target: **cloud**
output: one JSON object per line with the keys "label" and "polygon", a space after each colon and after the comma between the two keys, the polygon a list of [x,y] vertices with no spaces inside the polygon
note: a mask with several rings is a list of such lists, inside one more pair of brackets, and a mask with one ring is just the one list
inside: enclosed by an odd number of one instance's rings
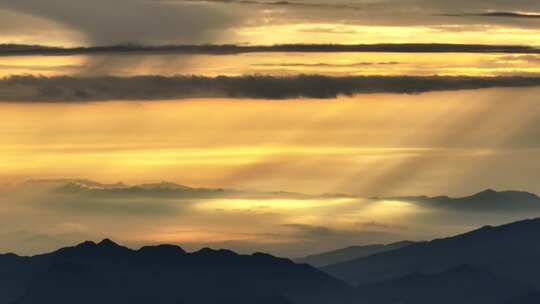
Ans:
{"label": "cloud", "polygon": [[[176,243],[191,250],[209,246],[233,249],[243,252],[263,251],[292,257],[331,250],[348,246],[375,243],[387,243],[408,239],[427,239],[455,233],[488,223],[492,224],[510,221],[518,217],[507,209],[486,209],[481,213],[470,213],[470,208],[463,203],[462,212],[432,207],[436,203],[412,202],[415,206],[396,202],[397,197],[386,200],[358,199],[323,199],[315,198],[308,200],[290,198],[284,201],[273,199],[243,199],[218,198],[209,200],[178,200],[160,197],[135,196],[125,200],[112,195],[108,197],[89,197],[77,194],[60,195],[42,182],[32,182],[4,189],[0,194],[6,203],[0,205],[0,212],[3,216],[3,225],[0,230],[0,251],[15,250],[19,253],[37,253],[89,239],[115,238],[129,244]],[[529,216],[539,212],[530,213],[531,209],[522,209],[522,214]],[[440,201],[436,204],[456,203]],[[479,202],[471,200],[468,205]],[[267,211],[278,211],[279,215]],[[522,204],[513,207],[520,209]],[[50,182],[56,184],[61,180]]]}
{"label": "cloud", "polygon": [[55,196],[48,202],[39,202],[39,204],[45,204],[50,208],[54,208],[59,211],[68,213],[83,214],[89,214],[113,216],[155,216],[159,217],[174,216],[178,214],[181,208],[173,205],[162,200],[152,199],[127,199],[123,200],[115,199],[99,199],[69,196]]}
{"label": "cloud", "polygon": [[0,9],[23,13],[40,18],[54,21],[63,25],[68,28],[80,31],[85,35],[89,44],[113,44],[131,42],[139,43],[192,42],[200,43],[214,41],[228,28],[236,24],[238,19],[233,17],[232,13],[203,5],[175,4],[136,0],[117,0],[113,1],[101,0],[86,1],[56,0],[43,1],[37,0],[0,0]]}
{"label": "cloud", "polygon": [[[295,239],[299,243],[303,243],[305,247],[310,247],[310,243],[331,245],[330,247],[336,248],[343,247],[354,244],[365,244],[383,242],[391,242],[404,237],[397,233],[392,233],[378,227],[371,227],[373,230],[364,230],[346,229],[332,228],[324,226],[291,223],[293,224],[284,224],[283,227],[293,231],[289,238]],[[318,245],[322,248],[326,247]]]}
{"label": "cloud", "polygon": [[351,4],[339,4],[311,2],[280,1],[267,1],[245,0],[175,0],[165,0],[162,2],[176,2],[213,3],[228,4],[249,5],[272,6],[280,6],[291,7],[308,8],[335,9],[358,10],[363,10],[362,7],[355,6]]}
{"label": "cloud", "polygon": [[[330,52],[384,52],[407,53],[498,53],[525,54],[540,54],[540,48],[528,46],[503,45],[467,44],[437,43],[398,43],[394,44],[288,44],[247,46],[230,44],[222,45],[211,44],[201,45],[161,45],[153,46],[132,44],[107,46],[75,47],[69,48],[34,45],[0,44],[0,56],[39,55],[85,55],[118,54],[125,55],[134,54],[138,55],[143,54],[201,54],[224,55],[250,53],[266,53],[301,52],[310,53],[315,52],[319,53]],[[332,28],[328,31],[342,33],[340,29]],[[313,28],[302,31],[321,31]],[[328,29],[320,29],[324,31]]]}
{"label": "cloud", "polygon": [[[536,28],[538,24],[523,19],[535,20],[515,15],[533,15],[534,13],[522,13],[540,11],[539,2],[523,0],[519,1],[491,0],[461,0],[453,1],[431,0],[383,0],[365,1],[361,0],[327,1],[310,0],[306,1],[298,0],[294,1],[228,0],[187,0],[190,1],[220,3],[224,5],[237,4],[235,5],[279,7],[279,12],[273,12],[271,20],[273,24],[282,23],[327,23],[354,25],[383,26],[437,26],[444,25],[463,26],[465,29],[474,25],[504,26],[508,28]],[[452,18],[462,14],[467,14],[471,18]],[[486,12],[492,16],[481,14],[477,12]]]}
{"label": "cloud", "polygon": [[26,43],[30,44],[43,43],[59,45],[66,44],[67,41],[75,41],[81,39],[81,35],[75,31],[66,28],[53,20],[49,20],[22,13],[4,10],[2,10],[2,0],[0,0],[0,33],[3,43]]}
{"label": "cloud", "polygon": [[407,226],[396,224],[392,224],[380,222],[373,221],[369,221],[367,222],[357,223],[361,226],[370,228],[374,229],[387,230],[407,230],[408,228]]}
{"label": "cloud", "polygon": [[305,63],[275,63],[257,64],[254,66],[261,67],[306,67],[311,68],[309,67],[324,68],[346,68],[361,67],[377,65],[396,65],[400,64],[399,62],[392,61],[388,62],[359,62],[347,64],[341,64],[319,63],[315,63],[311,64]]}
{"label": "cloud", "polygon": [[474,89],[500,87],[527,87],[540,85],[540,77],[446,77],[432,76],[428,77],[406,76],[356,76],[334,77],[311,75],[304,75],[279,77],[258,75],[233,77],[224,76],[214,77],[190,76],[175,76],[171,77],[157,76],[117,77],[112,76],[92,77],[78,77],[60,76],[56,77],[14,76],[0,80],[0,101],[53,102],[103,101],[110,100],[142,100],[200,98],[248,98],[271,99],[308,98],[333,98],[365,93],[405,93],[409,94],[436,91]]}
{"label": "cloud", "polygon": [[483,13],[473,13],[451,14],[446,14],[441,16],[458,17],[487,17],[502,18],[535,19],[540,19],[540,14],[538,13],[531,13],[511,12],[487,12]]}
{"label": "cloud", "polygon": [[540,55],[510,55],[506,56],[503,56],[499,58],[499,59],[503,61],[516,62],[520,62],[538,64],[540,63]]}
{"label": "cloud", "polygon": [[[533,13],[522,13],[540,10],[540,5],[532,1],[509,1],[486,0],[464,1],[393,0],[379,1],[309,1],[295,0],[291,1],[235,0],[180,0],[176,1],[120,0],[111,1],[103,0],[86,1],[76,0],[0,0],[0,9],[12,13],[19,13],[42,21],[31,20],[21,27],[21,22],[1,22],[0,34],[13,33],[29,34],[37,40],[46,41],[48,37],[42,26],[44,20],[62,26],[63,30],[80,32],[85,38],[71,37],[65,40],[80,39],[84,44],[155,43],[224,43],[243,40],[241,31],[247,28],[277,25],[320,24],[381,26],[427,26],[431,27],[444,25],[461,26],[465,29],[478,24],[537,29]],[[31,39],[6,39],[10,41],[31,41]],[[27,27],[35,28],[38,33],[28,32]],[[470,18],[453,18],[457,15],[466,15]],[[59,43],[60,39],[55,39],[47,44]],[[49,31],[52,35],[57,32]],[[486,11],[489,13],[476,13]]]}
{"label": "cloud", "polygon": [[290,228],[296,231],[301,233],[303,236],[312,237],[331,237],[336,235],[335,231],[327,227],[321,226],[317,226],[302,224],[285,224],[284,227]]}

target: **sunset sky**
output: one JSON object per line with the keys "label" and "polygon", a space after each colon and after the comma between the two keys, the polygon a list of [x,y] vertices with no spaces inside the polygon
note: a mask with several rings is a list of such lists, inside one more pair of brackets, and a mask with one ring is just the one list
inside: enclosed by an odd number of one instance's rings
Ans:
{"label": "sunset sky", "polygon": [[4,42],[55,45],[85,45],[131,43],[232,43],[255,44],[296,43],[329,43],[434,42],[506,44],[539,44],[538,25],[540,6],[539,2],[526,0],[460,0],[454,1],[432,0],[336,0],[330,1],[308,0],[296,0],[281,2],[262,0],[246,1],[224,0],[118,0],[114,1],[98,0],[89,2],[65,0],[53,0],[45,2],[37,0],[22,0],[18,1],[2,0],[0,4],[0,27]]}
{"label": "sunset sky", "polygon": [[[178,243],[193,249],[205,246],[230,247],[244,252],[265,251],[281,255],[297,256],[356,244],[427,239],[465,231],[489,223],[500,223],[521,217],[527,212],[470,214],[437,210],[395,198],[415,195],[464,197],[489,188],[539,193],[540,145],[540,86],[540,53],[482,52],[308,52],[256,52],[244,54],[161,54],[152,53],[54,54],[8,54],[0,52],[0,217],[0,250],[32,254],[85,239],[116,238],[129,244]],[[65,47],[119,45],[235,44],[240,45],[319,44],[435,43],[540,46],[540,1],[518,0],[349,0],[329,1],[307,0],[274,1],[206,0],[93,0],[0,0],[0,43]],[[296,89],[295,85],[276,85],[279,79],[303,74],[320,75],[345,82],[355,75],[377,83],[386,77],[424,77],[429,80],[464,79],[465,85],[455,88],[447,82],[407,95],[385,87],[372,94],[339,92],[335,97],[315,98],[307,92],[285,98],[264,98],[252,92],[253,83],[234,88],[246,95],[211,90],[190,95],[158,93],[178,75],[203,76],[225,82],[247,75],[261,78],[261,90]],[[235,189],[251,195],[206,198],[117,197],[58,194],[57,187],[74,180],[82,187],[113,187],[165,181],[191,187]],[[143,88],[120,86],[138,76],[151,76]],[[493,80],[501,77],[520,85],[501,85]],[[113,92],[103,84],[115,81],[117,90]],[[489,85],[470,85],[476,78]],[[275,193],[261,198],[259,193]]]}

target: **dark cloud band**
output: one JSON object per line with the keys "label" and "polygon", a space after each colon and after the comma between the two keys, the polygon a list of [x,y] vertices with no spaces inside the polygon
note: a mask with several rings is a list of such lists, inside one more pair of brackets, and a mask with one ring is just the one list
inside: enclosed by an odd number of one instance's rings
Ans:
{"label": "dark cloud band", "polygon": [[540,86],[540,77],[445,77],[433,76],[427,77],[405,76],[360,76],[332,77],[313,75],[300,75],[283,77],[263,76],[220,77],[178,76],[169,77],[157,76],[117,77],[112,76],[92,77],[72,77],[64,76],[56,77],[14,76],[0,80],[0,100],[5,101],[34,102],[68,102],[118,100],[144,100],[198,98],[246,98],[269,99],[308,98],[333,98],[365,93],[419,93],[433,91],[458,90],[503,87],[521,87]]}
{"label": "dark cloud band", "polygon": [[329,44],[290,44],[263,46],[219,45],[167,45],[155,46],[123,45],[92,47],[79,47],[69,48],[27,45],[5,44],[0,46],[0,56],[31,55],[69,55],[92,54],[139,54],[143,53],[150,54],[235,54],[265,52],[382,52],[417,53],[451,52],[466,53],[499,53],[532,54],[540,54],[540,48],[528,46],[504,45],[458,44],[424,44],[412,43],[410,44],[363,44],[351,45]]}
{"label": "dark cloud band", "polygon": [[338,9],[355,10],[364,10],[363,8],[352,5],[340,4],[333,4],[310,2],[305,2],[283,1],[268,1],[246,0],[175,0],[164,0],[161,2],[205,2],[212,3],[229,4],[252,5],[279,6],[297,7],[304,8]]}
{"label": "dark cloud band", "polygon": [[501,11],[497,12],[475,13],[453,14],[445,14],[440,16],[457,17],[483,17],[504,18],[528,19],[540,19],[540,14],[538,13],[528,13],[512,12],[508,12]]}

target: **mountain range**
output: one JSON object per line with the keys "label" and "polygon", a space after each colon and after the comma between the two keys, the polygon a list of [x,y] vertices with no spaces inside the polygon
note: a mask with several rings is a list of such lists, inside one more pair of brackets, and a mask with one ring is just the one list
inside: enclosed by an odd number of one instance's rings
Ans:
{"label": "mountain range", "polygon": [[433,197],[423,196],[415,196],[393,197],[383,198],[392,200],[407,201],[431,207],[438,208],[456,210],[485,211],[485,210],[498,211],[534,210],[540,210],[540,197],[535,194],[523,191],[497,191],[492,189],[488,189],[469,196],[461,197],[437,196]]}
{"label": "mountain range", "polygon": [[[34,189],[48,189],[60,194],[73,194],[94,197],[159,197],[182,198],[222,198],[226,197],[267,198],[283,197],[300,199],[319,198],[362,198],[353,194],[333,193],[311,194],[283,191],[251,191],[222,188],[197,188],[166,181],[129,185],[121,182],[108,184],[85,179],[52,179],[48,180],[29,180],[18,187],[30,187]],[[439,209],[452,210],[468,210],[472,212],[497,211],[509,212],[524,211],[540,211],[540,196],[524,191],[499,191],[488,189],[468,196],[460,197],[438,196],[407,196],[385,197],[375,197],[369,198],[375,201],[380,200],[395,200],[409,202],[422,206]]]}
{"label": "mountain range", "polygon": [[391,304],[395,303],[412,304],[429,304],[433,303],[444,304],[466,303],[477,304],[483,303],[498,304],[505,304],[509,299],[519,298],[535,289],[530,285],[495,275],[489,271],[471,265],[460,265],[445,271],[433,274],[426,274],[415,272],[400,278],[374,283],[359,286],[358,291],[364,301],[371,304]]}
{"label": "mountain range", "polygon": [[[444,273],[456,267],[466,265],[483,270],[498,278],[503,278],[524,286],[528,285],[533,289],[540,289],[540,263],[538,259],[540,255],[540,242],[538,238],[540,231],[540,219],[531,219],[496,227],[488,226],[463,234],[452,237],[415,244],[406,247],[324,267],[323,270],[354,285],[374,290],[373,286],[380,287],[385,290],[384,294],[399,294],[399,289],[403,278],[409,275],[418,273],[428,276]],[[494,293],[499,292],[505,288],[488,288]],[[424,277],[425,281],[433,282],[433,280]],[[414,277],[415,281],[423,278]]]}
{"label": "mountain range", "polygon": [[136,250],[126,248],[106,239],[99,243],[85,242],[73,247],[62,248],[52,253],[30,257],[22,257],[11,254],[0,256],[0,281],[7,291],[0,294],[0,303],[15,304],[56,303],[162,303],[166,304],[193,303],[247,303],[273,304],[310,303],[348,303],[355,291],[349,285],[305,264],[296,264],[289,260],[260,253],[249,255],[239,255],[229,250],[214,250],[206,248],[192,253],[187,253],[180,247],[169,245],[146,247]]}
{"label": "mountain range", "polygon": [[298,264],[290,260],[261,253],[243,256],[227,250],[202,249],[189,254],[180,247],[172,245],[146,246],[134,251],[106,239],[98,243],[88,241],[72,247],[62,248],[51,253],[28,257],[11,254],[0,255],[0,282],[3,291],[0,295],[0,303],[13,304],[48,303],[162,303],[166,304],[193,303],[317,304],[343,303],[390,304],[458,303],[467,304],[519,304],[538,303],[540,287],[540,263],[537,259],[540,255],[540,219],[531,219],[495,227],[488,226],[463,234],[448,238],[405,245],[394,249],[317,269],[307,264]]}
{"label": "mountain range", "polygon": [[302,263],[306,263],[317,267],[321,267],[348,261],[363,257],[369,256],[375,254],[393,250],[408,246],[417,243],[412,241],[403,241],[389,244],[376,244],[361,246],[352,246],[332,251],[294,259],[295,262]]}
{"label": "mountain range", "polygon": [[[249,255],[241,255],[228,250],[204,249],[190,253],[175,245],[148,246],[135,250],[117,244],[107,239],[97,243],[88,241],[72,247],[62,248],[53,252],[34,256],[0,255],[0,304],[59,303],[146,303],[259,304],[353,304],[422,304],[426,303],[501,304],[517,304],[540,303],[540,240],[540,218],[515,222],[500,226],[487,226],[460,235],[423,242],[406,241],[384,245],[354,246],[291,260],[260,253]],[[153,197],[174,198],[268,197],[285,196],[301,199],[315,196],[286,192],[254,192],[226,189],[194,188],[168,182],[128,185],[121,183],[107,184],[81,179],[30,181],[21,185],[21,190],[45,190],[72,199],[72,195],[93,198],[119,198],[130,197],[148,199]],[[424,196],[373,198],[373,201],[396,200],[414,203],[418,206],[455,211],[443,214],[516,216],[518,211],[530,216],[540,209],[540,198],[535,194],[519,191],[497,191],[489,189],[469,196],[455,198],[446,196],[429,197]],[[316,197],[336,197],[339,195],[321,195]]]}
{"label": "mountain range", "polygon": [[304,199],[302,198],[325,197],[335,197],[344,196],[341,194],[332,194],[310,195],[301,193],[281,191],[248,191],[232,189],[218,188],[201,188],[191,187],[171,182],[164,181],[153,183],[147,183],[132,185],[128,185],[122,182],[110,184],[102,183],[85,179],[53,179],[49,180],[30,180],[18,186],[25,187],[38,188],[50,190],[58,194],[67,194],[80,195],[92,197],[145,197],[158,198],[162,197],[169,198],[211,198],[240,197],[259,198],[282,197]]}

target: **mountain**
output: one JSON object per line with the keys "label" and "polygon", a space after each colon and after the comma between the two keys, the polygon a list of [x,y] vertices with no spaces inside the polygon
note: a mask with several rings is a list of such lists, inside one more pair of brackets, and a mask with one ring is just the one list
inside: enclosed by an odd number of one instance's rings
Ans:
{"label": "mountain", "polygon": [[24,183],[18,185],[18,187],[26,189],[39,190],[55,189],[63,187],[68,185],[77,186],[81,188],[88,189],[113,189],[124,188],[128,187],[123,183],[107,184],[101,183],[94,181],[86,179],[74,178],[76,179],[68,178],[62,178],[60,179],[37,179],[25,181]]}
{"label": "mountain", "polygon": [[540,264],[538,258],[540,254],[540,219],[534,219],[517,222],[496,227],[487,226],[471,232],[444,239],[439,239],[428,242],[415,244],[403,248],[321,268],[326,272],[354,284],[364,284],[395,279],[416,272],[430,274],[444,271],[465,264],[475,266],[490,271],[496,275],[527,284],[532,284],[535,288],[540,288]]}
{"label": "mountain", "polygon": [[289,260],[260,253],[249,255],[239,255],[229,250],[214,250],[206,248],[189,254],[179,247],[170,245],[150,246],[135,250],[121,246],[109,240],[104,240],[99,243],[85,242],[73,247],[62,248],[52,253],[30,257],[21,257],[14,255],[0,255],[0,282],[11,291],[6,294],[0,292],[0,303],[17,304],[53,303],[57,304],[72,303],[90,304],[101,303],[156,303],[169,304],[190,303],[213,304],[224,303],[267,304],[350,303],[355,293],[352,287],[306,264],[296,264]]}
{"label": "mountain", "polygon": [[530,286],[497,276],[488,271],[469,265],[461,265],[440,273],[433,274],[413,273],[403,277],[383,282],[367,284],[359,287],[360,294],[367,303],[376,304],[391,304],[395,303],[410,304],[430,304],[434,303],[443,304],[505,304],[507,300],[527,293],[534,289]]}
{"label": "mountain", "polygon": [[[540,255],[540,218],[494,227],[489,226],[453,237],[414,244],[322,268],[327,274],[307,264],[297,264],[289,260],[264,254],[240,255],[228,250],[215,250],[207,248],[191,253],[185,252],[181,247],[170,245],[148,246],[135,250],[117,244],[107,239],[97,244],[89,241],[42,255],[23,257],[12,254],[0,255],[0,303],[13,304],[53,303],[58,304],[72,303],[91,304],[97,303],[228,304],[396,304],[452,303],[475,304],[517,304],[538,303],[540,286],[540,263],[537,259]],[[354,289],[338,277],[357,285]]]}
{"label": "mountain", "polygon": [[411,245],[415,243],[411,241],[404,241],[385,245],[381,244],[368,245],[364,246],[353,246],[319,254],[306,256],[301,258],[294,259],[295,262],[300,263],[306,263],[318,267],[322,267],[352,260],[374,254],[380,253],[397,249]]}
{"label": "mountain", "polygon": [[121,182],[112,184],[107,184],[85,179],[69,179],[56,179],[30,180],[18,185],[19,189],[37,191],[51,191],[54,193],[64,195],[77,195],[98,198],[125,198],[129,197],[176,198],[180,199],[185,198],[197,199],[198,198],[224,198],[228,197],[243,198],[269,198],[282,197],[302,199],[317,197],[324,198],[350,197],[343,194],[329,194],[311,195],[293,192],[277,191],[245,191],[232,189],[214,188],[196,188],[165,181],[154,183],[149,183],[133,185],[127,185]]}
{"label": "mountain", "polygon": [[540,211],[540,197],[532,193],[520,191],[496,191],[492,189],[488,189],[470,196],[456,198],[445,196],[428,197],[426,196],[399,197],[385,198],[395,200],[408,201],[432,207],[446,209],[467,210],[472,212],[476,211],[480,212],[485,211],[508,211],[508,212],[528,210]]}
{"label": "mountain", "polygon": [[94,186],[87,183],[83,183],[76,181],[71,181],[60,185],[53,189],[56,193],[84,195],[98,197],[128,197],[132,196],[153,197],[171,197],[180,198],[184,197],[195,198],[220,197],[241,193],[239,191],[220,189],[193,188],[173,183],[165,182],[127,186],[122,184]]}
{"label": "mountain", "polygon": [[11,303],[24,291],[25,285],[20,283],[28,274],[26,270],[25,263],[26,262],[24,257],[20,257],[13,254],[0,254],[0,303]]}
{"label": "mountain", "polygon": [[536,304],[540,303],[540,293],[538,290],[537,292],[533,292],[525,294],[521,296],[516,297],[506,302],[506,304]]}

